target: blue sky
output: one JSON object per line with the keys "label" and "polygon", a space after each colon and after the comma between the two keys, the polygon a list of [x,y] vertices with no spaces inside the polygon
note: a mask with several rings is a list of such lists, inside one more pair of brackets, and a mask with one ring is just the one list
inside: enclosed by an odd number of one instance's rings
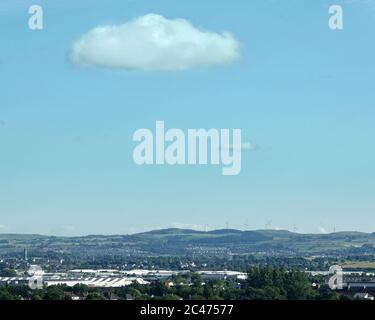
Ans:
{"label": "blue sky", "polygon": [[[129,233],[165,227],[224,228],[228,222],[231,228],[263,229],[269,219],[273,228],[292,229],[295,225],[299,232],[322,232],[336,230],[374,231],[375,154],[374,141],[375,44],[373,34],[375,27],[375,1],[263,1],[213,1],[136,0],[45,1],[3,0],[0,6],[0,232],[42,233],[59,235]],[[69,52],[74,42],[97,25],[118,25],[150,13],[159,14],[169,19],[182,18],[189,20],[194,26],[215,32],[229,31],[241,43],[241,59],[232,64],[174,72],[110,70],[76,66],[69,61]],[[139,128],[153,128],[156,120],[164,120],[169,128],[242,128],[243,139],[260,145],[258,150],[243,153],[241,174],[233,177],[222,176],[218,167],[135,166],[132,157],[133,148],[132,133]],[[37,2],[44,7],[44,30],[32,32],[28,27],[28,6]],[[342,4],[344,11],[344,31],[333,31],[328,28],[328,9],[331,4]]]}

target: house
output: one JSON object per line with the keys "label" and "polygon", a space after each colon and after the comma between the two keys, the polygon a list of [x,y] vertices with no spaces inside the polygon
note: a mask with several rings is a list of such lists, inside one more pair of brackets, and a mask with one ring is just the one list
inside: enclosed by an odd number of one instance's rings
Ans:
{"label": "house", "polygon": [[64,295],[66,299],[71,300],[81,300],[81,297],[73,293],[69,292],[64,292]]}
{"label": "house", "polygon": [[126,300],[134,300],[134,297],[130,294],[126,294]]}
{"label": "house", "polygon": [[355,299],[364,300],[374,300],[374,296],[371,295],[367,293],[356,293],[354,296]]}
{"label": "house", "polygon": [[164,282],[165,287],[169,289],[175,285],[173,281],[168,281]]}

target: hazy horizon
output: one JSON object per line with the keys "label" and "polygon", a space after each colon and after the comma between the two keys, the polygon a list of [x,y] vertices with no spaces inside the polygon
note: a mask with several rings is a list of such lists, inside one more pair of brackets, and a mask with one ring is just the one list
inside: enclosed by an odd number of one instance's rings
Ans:
{"label": "hazy horizon", "polygon": [[65,235],[48,234],[38,233],[12,233],[0,232],[0,235],[36,235],[52,237],[76,237],[99,236],[128,236],[139,234],[153,232],[171,230],[183,230],[206,233],[205,232],[229,231],[254,232],[273,231],[278,232],[278,231],[282,232],[284,231],[296,234],[305,235],[310,235],[308,234],[317,235],[328,235],[344,233],[358,233],[371,234],[375,233],[375,231],[371,232],[366,232],[355,230],[338,230],[324,233],[320,232],[310,233],[304,233],[296,231],[285,229],[233,229],[231,228],[227,229],[223,228],[204,230],[204,228],[200,229],[179,228],[171,227],[167,228],[149,229],[133,233],[123,233],[125,234],[117,233],[89,233],[85,234]]}

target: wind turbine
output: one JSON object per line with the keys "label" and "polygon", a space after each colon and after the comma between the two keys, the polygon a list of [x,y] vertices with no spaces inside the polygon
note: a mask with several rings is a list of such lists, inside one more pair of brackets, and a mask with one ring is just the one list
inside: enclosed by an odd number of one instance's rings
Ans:
{"label": "wind turbine", "polygon": [[266,230],[270,230],[272,227],[272,220],[270,219],[268,219],[266,223],[265,228]]}
{"label": "wind turbine", "polygon": [[293,229],[293,233],[297,233],[297,229],[298,231],[296,224],[294,224]]}
{"label": "wind turbine", "polygon": [[247,219],[244,224],[245,230],[249,230],[249,226],[248,221]]}

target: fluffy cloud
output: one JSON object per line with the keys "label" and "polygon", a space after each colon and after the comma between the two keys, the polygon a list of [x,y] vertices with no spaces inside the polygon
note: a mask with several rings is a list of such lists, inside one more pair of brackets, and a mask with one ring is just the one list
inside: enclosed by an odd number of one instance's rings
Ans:
{"label": "fluffy cloud", "polygon": [[229,33],[225,32],[221,34],[217,33],[199,30],[188,21],[184,19],[178,19],[170,20],[155,14],[149,14],[130,21],[124,24],[115,26],[100,26],[91,30],[74,43],[71,50],[71,61],[78,65],[92,66],[106,68],[134,70],[169,71],[180,70],[226,64],[238,60],[240,56],[240,46],[237,40]]}

